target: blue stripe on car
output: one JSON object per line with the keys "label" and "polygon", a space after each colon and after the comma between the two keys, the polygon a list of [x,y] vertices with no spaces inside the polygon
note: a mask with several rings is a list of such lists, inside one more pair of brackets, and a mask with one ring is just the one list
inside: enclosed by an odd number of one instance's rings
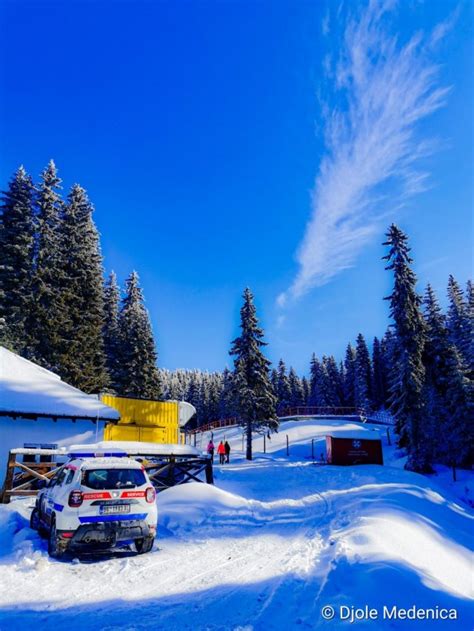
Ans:
{"label": "blue stripe on car", "polygon": [[148,514],[142,513],[140,514],[124,514],[97,516],[87,516],[79,517],[79,521],[82,523],[88,523],[114,521],[137,520],[144,520]]}
{"label": "blue stripe on car", "polygon": [[64,507],[64,506],[53,502],[53,508],[59,512],[62,512]]}

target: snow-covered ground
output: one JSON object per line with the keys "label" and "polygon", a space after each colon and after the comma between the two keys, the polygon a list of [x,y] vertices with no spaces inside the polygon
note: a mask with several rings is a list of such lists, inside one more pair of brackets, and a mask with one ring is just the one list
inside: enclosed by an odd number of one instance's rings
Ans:
{"label": "snow-covered ground", "polygon": [[[231,630],[238,631],[351,628],[350,622],[337,619],[340,605],[377,608],[379,619],[354,622],[355,629],[390,630],[416,628],[466,630],[473,626],[471,537],[474,530],[474,514],[468,503],[473,489],[472,475],[464,471],[456,485],[450,482],[450,472],[440,469],[437,476],[424,477],[403,470],[404,461],[393,447],[387,445],[386,427],[363,425],[363,431],[380,433],[384,443],[385,466],[334,467],[311,463],[311,439],[315,439],[315,458],[325,452],[324,436],[328,433],[362,430],[356,422],[321,420],[283,423],[279,433],[267,441],[267,454],[263,454],[263,438],[254,440],[255,460],[248,464],[242,457],[241,431],[233,428],[214,433],[214,442],[226,436],[232,447],[231,464],[215,467],[216,486],[193,484],[172,488],[158,495],[159,529],[154,551],[142,556],[120,553],[100,558],[85,558],[59,562],[48,559],[45,542],[27,526],[31,500],[20,500],[0,508],[0,630],[31,629],[41,631],[63,625],[69,630]],[[456,608],[458,620],[440,621],[382,620],[383,606]],[[336,608],[336,618],[324,621],[320,610],[327,604]],[[286,457],[286,434],[290,442],[290,456]]]}

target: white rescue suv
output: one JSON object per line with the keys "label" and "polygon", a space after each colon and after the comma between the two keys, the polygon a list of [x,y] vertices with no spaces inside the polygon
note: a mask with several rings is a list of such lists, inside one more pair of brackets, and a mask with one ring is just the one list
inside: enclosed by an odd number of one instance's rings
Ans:
{"label": "white rescue suv", "polygon": [[48,551],[51,556],[57,558],[69,551],[75,552],[108,549],[133,543],[138,553],[145,553],[152,549],[156,533],[157,521],[156,493],[143,466],[135,460],[113,453],[108,457],[85,453],[76,453],[54,476],[39,493],[30,520],[30,526],[48,537]]}

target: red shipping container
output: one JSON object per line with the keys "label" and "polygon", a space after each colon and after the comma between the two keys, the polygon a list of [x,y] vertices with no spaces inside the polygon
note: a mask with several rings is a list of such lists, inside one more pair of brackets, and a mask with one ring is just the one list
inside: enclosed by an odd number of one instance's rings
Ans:
{"label": "red shipping container", "polygon": [[378,464],[383,465],[383,457],[381,440],[377,435],[375,438],[360,435],[338,436],[326,435],[326,444],[327,460],[328,464],[341,465],[372,464]]}

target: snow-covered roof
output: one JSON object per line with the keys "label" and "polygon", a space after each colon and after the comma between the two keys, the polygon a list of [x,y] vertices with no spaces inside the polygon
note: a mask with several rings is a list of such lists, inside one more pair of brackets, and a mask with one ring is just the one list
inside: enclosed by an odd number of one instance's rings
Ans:
{"label": "snow-covered roof", "polygon": [[102,403],[97,396],[86,394],[62,381],[59,376],[20,356],[0,346],[0,416],[19,416],[30,417],[35,416],[61,418],[75,418],[113,421],[121,418],[118,411]]}
{"label": "snow-covered roof", "polygon": [[71,445],[67,450],[69,454],[85,451],[92,452],[101,452],[105,451],[112,452],[116,450],[132,455],[146,455],[150,456],[155,455],[198,456],[202,454],[198,449],[190,445],[149,443],[134,441],[101,441],[97,443],[80,445]]}
{"label": "snow-covered roof", "polygon": [[328,433],[327,436],[337,439],[346,439],[381,440],[381,437],[378,431],[374,430],[350,430],[346,431],[336,431]]}

